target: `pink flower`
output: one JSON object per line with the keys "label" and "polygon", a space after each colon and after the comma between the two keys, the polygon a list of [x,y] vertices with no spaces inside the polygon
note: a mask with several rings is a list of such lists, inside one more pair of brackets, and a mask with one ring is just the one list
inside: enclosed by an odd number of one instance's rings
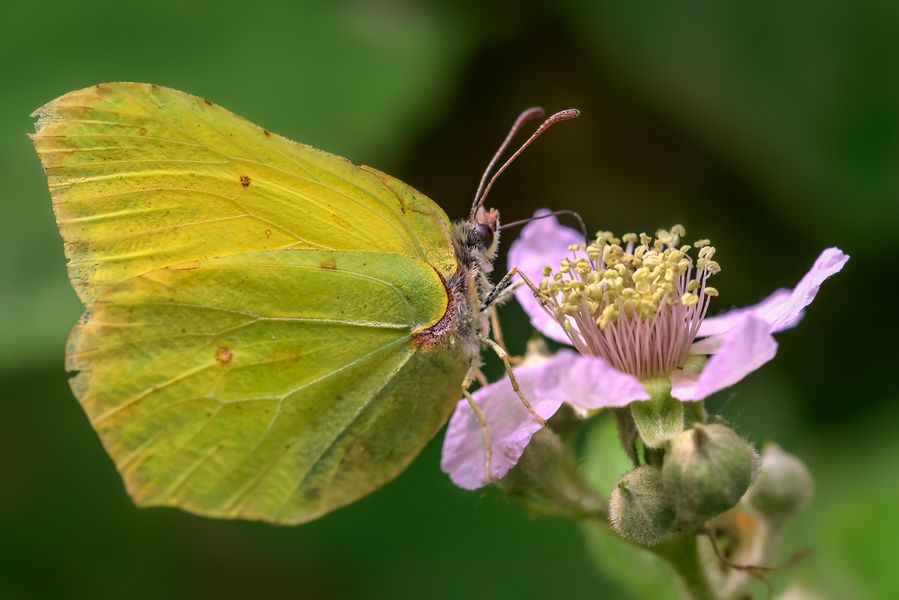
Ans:
{"label": "pink flower", "polygon": [[[604,407],[618,407],[650,397],[641,381],[665,377],[671,384],[671,397],[681,401],[698,401],[743,379],[776,356],[777,345],[772,334],[796,326],[824,280],[842,269],[849,257],[837,248],[826,248],[793,290],[780,289],[756,305],[706,319],[711,300],[719,293],[708,282],[720,269],[708,240],[700,240],[692,246],[678,244],[685,231],[679,226],[656,232],[656,236],[627,234],[620,238],[603,231],[588,245],[579,234],[550,216],[529,223],[509,250],[509,264],[520,268],[539,289],[538,295],[524,284],[515,290],[516,297],[537,330],[553,340],[573,346],[579,353],[563,350],[551,358],[531,359],[515,371],[523,391],[537,413],[547,420],[566,402],[582,413]],[[466,400],[460,401],[449,423],[443,449],[442,468],[460,488],[475,489],[502,477],[515,465],[534,433],[541,428],[504,378],[476,391],[472,397],[485,414],[491,447],[489,479],[487,473],[482,430]],[[704,357],[708,358],[701,370],[684,368],[690,363],[701,366]],[[546,264],[562,259],[555,271]],[[698,248],[697,260],[690,256]]]}

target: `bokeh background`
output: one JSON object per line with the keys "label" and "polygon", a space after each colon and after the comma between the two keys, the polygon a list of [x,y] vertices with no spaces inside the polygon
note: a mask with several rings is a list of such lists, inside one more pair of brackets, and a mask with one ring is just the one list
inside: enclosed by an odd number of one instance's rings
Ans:
{"label": "bokeh background", "polygon": [[[781,334],[778,359],[710,403],[756,441],[774,439],[806,460],[818,479],[815,502],[790,530],[784,553],[811,547],[815,553],[788,573],[771,577],[777,586],[794,576],[831,598],[887,598],[899,593],[899,569],[895,569],[899,502],[895,237],[899,227],[899,4],[873,1],[683,2],[421,3],[394,1],[246,3],[176,0],[134,3],[114,1],[6,3],[0,28],[0,396],[0,597],[214,598],[239,596],[319,598],[456,598],[635,597],[634,574],[598,569],[576,523],[533,517],[502,496],[458,491],[439,470],[439,436],[405,474],[377,494],[309,525],[288,528],[207,520],[166,509],[136,510],[68,388],[63,367],[63,340],[82,310],[70,285],[43,175],[28,140],[32,109],[69,90],[108,80],[150,81],[205,96],[274,131],[388,171],[424,191],[455,217],[464,215],[482,169],[519,109],[538,103],[553,111],[575,105],[584,115],[549,132],[497,185],[490,202],[510,221],[543,206],[580,210],[591,229],[651,230],[681,221],[691,235],[714,239],[724,271],[717,277],[720,308],[755,302],[776,287],[794,285],[824,246],[839,245],[853,257],[845,271],[827,283],[800,328]],[[513,347],[520,350],[529,333],[519,308],[510,305],[502,314]]]}

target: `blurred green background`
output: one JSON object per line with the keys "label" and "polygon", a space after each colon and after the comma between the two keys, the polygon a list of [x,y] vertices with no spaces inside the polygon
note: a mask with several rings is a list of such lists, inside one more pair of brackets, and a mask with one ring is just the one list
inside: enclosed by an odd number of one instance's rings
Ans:
{"label": "blurred green background", "polygon": [[[67,386],[63,365],[64,338],[82,310],[67,281],[63,254],[43,175],[27,138],[33,109],[62,93],[102,81],[150,81],[205,96],[274,131],[388,171],[427,193],[455,217],[464,215],[483,167],[519,109],[539,103],[554,111],[576,105],[584,114],[543,138],[497,185],[490,201],[510,221],[543,206],[580,210],[591,229],[650,230],[682,221],[691,236],[713,238],[724,270],[717,278],[720,308],[753,303],[777,287],[794,285],[824,246],[839,245],[853,257],[845,271],[827,284],[800,327],[780,335],[776,361],[710,403],[757,442],[772,438],[807,461],[818,479],[815,502],[792,528],[783,553],[811,547],[815,553],[774,584],[796,576],[828,598],[887,598],[899,590],[894,548],[899,538],[899,446],[895,375],[897,328],[892,304],[893,240],[899,224],[899,3],[831,0],[738,3],[559,0],[553,3],[271,2],[234,3],[185,0],[23,3],[7,3],[0,26],[0,179],[4,187],[0,224],[0,597],[179,598],[252,597],[349,598],[458,598],[633,597],[622,573],[597,571],[576,524],[533,516],[493,493],[475,494],[457,490],[439,470],[438,438],[402,477],[375,495],[309,525],[288,528],[207,520],[166,509],[136,510]],[[512,347],[520,350],[529,332],[517,306],[502,312]]]}

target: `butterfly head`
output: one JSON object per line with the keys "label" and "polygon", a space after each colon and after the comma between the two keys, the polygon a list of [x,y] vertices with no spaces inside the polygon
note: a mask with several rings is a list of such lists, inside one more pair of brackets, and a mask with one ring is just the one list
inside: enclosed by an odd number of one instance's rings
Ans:
{"label": "butterfly head", "polygon": [[499,240],[499,212],[494,209],[486,210],[480,206],[473,219],[469,220],[466,237],[466,245],[473,251],[479,252],[487,259],[492,261],[496,254]]}

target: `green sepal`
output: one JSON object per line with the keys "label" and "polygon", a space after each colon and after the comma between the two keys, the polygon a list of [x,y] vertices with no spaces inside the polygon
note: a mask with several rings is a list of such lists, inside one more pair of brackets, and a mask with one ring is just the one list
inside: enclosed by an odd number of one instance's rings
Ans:
{"label": "green sepal", "polygon": [[640,463],[637,444],[637,431],[632,417],[627,407],[614,410],[619,438],[622,447],[636,468]]}
{"label": "green sepal", "polygon": [[649,448],[659,448],[671,437],[684,430],[684,413],[683,404],[670,395],[671,385],[667,377],[646,378],[641,382],[650,396],[649,400],[631,403],[631,412],[638,432],[645,445]]}

